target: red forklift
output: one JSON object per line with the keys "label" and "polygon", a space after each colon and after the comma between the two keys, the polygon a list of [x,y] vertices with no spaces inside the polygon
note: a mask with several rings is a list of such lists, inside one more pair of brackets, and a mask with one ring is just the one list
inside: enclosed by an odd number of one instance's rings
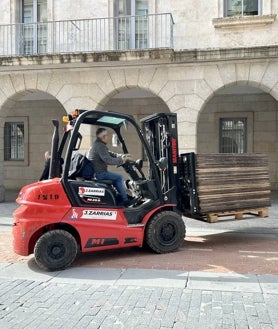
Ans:
{"label": "red forklift", "polygon": [[[91,110],[75,110],[72,114],[64,117],[63,121],[67,122],[62,139],[59,142],[59,122],[53,119],[54,129],[52,141],[50,171],[48,180],[33,183],[22,188],[16,201],[21,205],[14,212],[13,236],[14,240],[14,252],[24,256],[34,253],[35,260],[40,268],[51,271],[64,269],[73,263],[78,253],[146,245],[156,253],[167,253],[176,251],[185,239],[185,226],[181,214],[186,211],[194,213],[198,210],[197,199],[190,178],[190,170],[185,169],[183,162],[188,161],[187,157],[179,156],[176,113],[164,113],[154,114],[141,120],[141,129],[132,116],[115,112]],[[115,140],[125,154],[129,152],[126,129],[132,127],[142,148],[142,159],[123,163],[122,168],[128,176],[126,183],[127,191],[136,201],[129,208],[118,203],[118,194],[111,181],[99,181],[85,174],[85,163],[89,162],[79,151],[82,144],[82,130],[92,126],[109,128],[113,131]],[[78,161],[72,160],[78,156]]]}

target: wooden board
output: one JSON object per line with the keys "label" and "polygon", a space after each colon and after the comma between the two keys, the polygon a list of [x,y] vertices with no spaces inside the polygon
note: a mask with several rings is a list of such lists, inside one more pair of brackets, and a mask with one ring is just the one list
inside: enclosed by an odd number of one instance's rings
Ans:
{"label": "wooden board", "polygon": [[197,191],[199,203],[199,209],[202,214],[215,213],[221,212],[255,208],[256,209],[270,206],[270,187],[268,163],[267,156],[259,154],[201,154],[197,154],[196,159],[196,173]]}

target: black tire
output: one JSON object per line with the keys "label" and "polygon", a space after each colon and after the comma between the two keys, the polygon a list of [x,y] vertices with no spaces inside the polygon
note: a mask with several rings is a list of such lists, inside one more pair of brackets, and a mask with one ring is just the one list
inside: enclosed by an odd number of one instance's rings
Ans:
{"label": "black tire", "polygon": [[180,215],[172,211],[165,211],[155,215],[150,219],[146,228],[145,235],[145,242],[154,252],[159,253],[167,253],[175,251],[179,248],[184,240],[185,236],[185,226],[183,221]]}
{"label": "black tire", "polygon": [[38,265],[41,269],[51,271],[64,269],[73,263],[76,257],[78,249],[77,243],[73,235],[66,231],[57,229],[55,230],[49,231],[42,235],[38,240],[35,245],[34,252],[35,260]]}

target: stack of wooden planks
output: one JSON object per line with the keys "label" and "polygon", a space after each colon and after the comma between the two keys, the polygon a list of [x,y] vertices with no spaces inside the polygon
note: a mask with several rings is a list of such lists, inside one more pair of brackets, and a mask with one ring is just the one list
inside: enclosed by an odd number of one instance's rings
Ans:
{"label": "stack of wooden planks", "polygon": [[270,206],[270,187],[268,161],[267,156],[259,154],[196,154],[196,175],[197,191],[199,202],[199,210],[202,214],[217,213],[231,211],[254,209],[259,209]]}

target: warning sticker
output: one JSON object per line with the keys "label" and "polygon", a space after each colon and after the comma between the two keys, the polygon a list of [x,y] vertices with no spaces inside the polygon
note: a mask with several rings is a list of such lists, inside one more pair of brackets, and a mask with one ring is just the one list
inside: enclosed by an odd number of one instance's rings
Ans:
{"label": "warning sticker", "polygon": [[84,187],[79,187],[79,189],[78,193],[81,197],[86,195],[87,196],[104,196],[105,194],[105,190],[104,188],[100,188]]}
{"label": "warning sticker", "polygon": [[112,211],[94,210],[83,210],[83,214],[81,218],[88,219],[93,219],[110,220],[116,220],[117,215],[117,211]]}

